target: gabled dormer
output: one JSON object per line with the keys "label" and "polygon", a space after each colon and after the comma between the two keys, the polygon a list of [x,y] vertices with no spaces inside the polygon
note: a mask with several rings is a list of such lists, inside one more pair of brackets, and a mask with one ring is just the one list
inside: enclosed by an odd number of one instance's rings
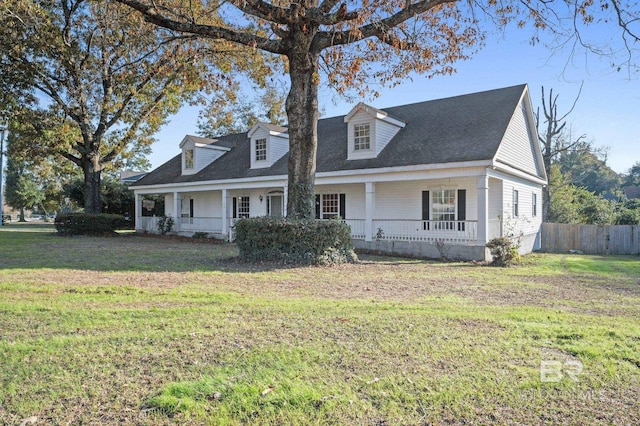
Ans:
{"label": "gabled dormer", "polygon": [[186,135],[179,145],[182,151],[182,174],[185,175],[195,174],[230,150],[230,148],[216,145],[216,139],[204,138],[190,135]]}
{"label": "gabled dormer", "polygon": [[347,160],[375,158],[384,148],[405,124],[405,123],[388,115],[386,112],[367,105],[363,103],[359,103],[346,115],[344,120],[347,124],[348,130],[348,139]]}
{"label": "gabled dormer", "polygon": [[264,168],[272,166],[275,162],[288,152],[289,144],[289,140],[287,128],[275,125],[263,123],[257,123],[248,131],[248,136],[250,140],[251,164],[252,169]]}

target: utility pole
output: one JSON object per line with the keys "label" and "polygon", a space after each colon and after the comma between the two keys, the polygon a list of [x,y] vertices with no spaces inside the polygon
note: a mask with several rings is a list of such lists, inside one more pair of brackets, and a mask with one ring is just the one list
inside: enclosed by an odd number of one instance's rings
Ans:
{"label": "utility pole", "polygon": [[3,189],[4,191],[3,183],[4,147],[4,143],[7,127],[4,123],[0,123],[0,227],[3,223]]}

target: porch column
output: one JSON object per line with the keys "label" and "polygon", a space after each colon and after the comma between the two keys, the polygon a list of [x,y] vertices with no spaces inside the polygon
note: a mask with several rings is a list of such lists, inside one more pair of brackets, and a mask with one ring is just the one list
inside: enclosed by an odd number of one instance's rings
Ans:
{"label": "porch column", "polygon": [[373,238],[373,217],[375,202],[375,183],[371,182],[366,182],[365,185],[365,241],[371,242]]}
{"label": "porch column", "polygon": [[142,229],[141,223],[142,213],[142,198],[141,194],[137,193],[135,193],[134,216],[134,229]]}
{"label": "porch column", "polygon": [[485,246],[487,242],[488,230],[488,194],[489,186],[488,182],[489,178],[486,173],[478,177],[477,190],[477,207],[478,211],[477,218],[478,219],[477,226],[477,244],[480,246]]}
{"label": "porch column", "polygon": [[287,215],[288,193],[288,185],[286,182],[283,187],[283,215],[286,219]]}
{"label": "porch column", "polygon": [[178,192],[174,192],[173,195],[173,207],[174,227],[175,231],[179,231],[180,229],[181,208],[180,197],[180,193]]}
{"label": "porch column", "polygon": [[228,198],[229,194],[227,189],[222,189],[221,211],[222,217],[222,228],[221,232],[223,236],[228,236],[229,231],[228,204]]}

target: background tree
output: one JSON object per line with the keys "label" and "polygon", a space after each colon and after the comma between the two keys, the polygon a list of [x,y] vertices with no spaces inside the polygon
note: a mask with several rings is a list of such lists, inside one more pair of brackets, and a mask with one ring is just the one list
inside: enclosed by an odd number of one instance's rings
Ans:
{"label": "background tree", "polygon": [[33,177],[32,175],[23,173],[12,166],[7,166],[7,184],[5,194],[7,206],[8,205],[20,211],[19,221],[25,222],[25,209],[31,209],[41,205],[45,198],[44,193]]}
{"label": "background tree", "polygon": [[[553,89],[550,89],[548,98],[545,97],[545,90],[543,86],[541,89],[541,101],[544,116],[541,120],[539,108],[536,114],[536,123],[538,130],[538,139],[541,145],[544,166],[547,176],[550,177],[552,163],[556,160],[559,154],[575,149],[577,147],[588,145],[585,142],[586,135],[581,135],[575,138],[570,137],[565,130],[567,124],[566,120],[575,107],[579,99],[582,87],[575,98],[571,107],[566,113],[558,113],[558,100],[559,94],[554,96]],[[547,221],[551,201],[550,196],[550,184],[543,188],[543,221]]]}
{"label": "background tree", "polygon": [[583,147],[579,146],[572,151],[563,152],[557,157],[557,162],[564,177],[572,184],[583,188],[598,195],[612,195],[619,191],[621,181],[620,176],[607,165],[606,151],[592,149],[591,144],[587,144]]}
{"label": "background tree", "polygon": [[197,125],[199,134],[205,137],[214,138],[229,134],[246,132],[258,122],[264,122],[279,125],[286,125],[286,114],[284,110],[285,96],[274,86],[270,85],[255,99],[249,99],[243,96],[238,82],[234,82],[229,93],[221,94],[217,93],[211,98],[206,106],[200,113]]}
{"label": "background tree", "polygon": [[609,224],[616,223],[616,207],[615,203],[600,196],[583,187],[579,187],[571,183],[562,175],[559,165],[555,164],[551,168],[550,179],[551,203],[550,201],[548,222],[559,223],[598,224]]}
{"label": "background tree", "polygon": [[623,178],[623,186],[640,186],[640,161],[637,161],[629,170],[627,174]]}
{"label": "background tree", "polygon": [[[234,73],[239,69],[247,69],[256,55],[219,43],[214,47],[195,42],[191,37],[175,36],[156,26],[145,23],[139,15],[111,0],[56,0],[44,2],[33,0],[7,0],[0,10],[0,53],[2,68],[17,78],[12,87],[27,87],[35,94],[46,97],[54,113],[63,116],[70,139],[50,140],[49,151],[65,158],[81,169],[84,177],[84,208],[87,213],[100,212],[100,184],[103,170],[118,159],[123,160],[143,150],[153,142],[152,136],[165,121],[168,115],[177,111],[184,101],[192,101],[200,90],[222,88],[228,80],[220,72],[214,73],[210,67],[223,67],[225,72]],[[258,65],[254,74],[259,75],[266,69]]]}
{"label": "background tree", "polygon": [[[582,25],[593,22],[595,14],[602,15],[610,11],[607,7],[611,4],[613,17],[621,29],[623,41],[628,52],[637,47],[629,41],[639,40],[633,30],[640,13],[633,5],[621,4],[616,0],[605,0],[601,3],[585,2],[578,3],[562,2],[562,7],[548,2],[495,2],[479,3],[454,0],[374,0],[363,2],[340,2],[336,0],[301,0],[293,2],[254,0],[211,1],[145,0],[118,0],[142,12],[148,21],[170,29],[213,39],[220,39],[252,47],[271,54],[285,56],[291,84],[286,103],[290,141],[288,172],[288,215],[296,217],[313,217],[313,192],[317,141],[318,95],[317,87],[322,69],[328,82],[341,94],[353,87],[360,94],[371,92],[369,83],[396,84],[414,73],[431,75],[452,73],[454,62],[465,58],[483,40],[476,13],[489,12],[499,27],[515,20],[520,27],[531,21],[537,30],[552,27],[556,37],[563,35],[563,23],[569,22],[567,35],[588,49],[597,50],[585,37],[576,37],[576,33]],[[203,24],[203,18],[214,15],[219,19],[212,25]]]}

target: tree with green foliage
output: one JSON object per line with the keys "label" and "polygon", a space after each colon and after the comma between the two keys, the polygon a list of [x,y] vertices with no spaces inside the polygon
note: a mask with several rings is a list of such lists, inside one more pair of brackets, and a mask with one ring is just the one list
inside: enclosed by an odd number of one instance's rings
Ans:
{"label": "tree with green foliage", "polygon": [[211,98],[206,106],[200,113],[198,121],[198,132],[202,137],[214,138],[229,134],[246,132],[258,122],[280,125],[286,124],[286,114],[284,110],[285,96],[272,85],[266,88],[257,98],[257,102],[242,96],[239,82],[234,82],[230,93],[221,94],[217,93]]}
{"label": "tree with green foliage", "polygon": [[599,195],[608,194],[612,194],[619,190],[621,181],[620,176],[607,165],[606,153],[599,152],[594,150],[589,145],[581,149],[564,152],[557,158],[557,162],[563,175],[574,185],[584,188]]}
{"label": "tree with green foliage", "polygon": [[556,223],[599,224],[611,224],[615,223],[617,219],[616,210],[616,203],[606,199],[599,195],[583,187],[576,186],[567,177],[562,174],[560,166],[556,164],[551,167],[550,184],[551,200],[548,221]]}
{"label": "tree with green foliage", "polygon": [[257,79],[270,71],[262,65],[261,57],[246,49],[242,50],[228,43],[205,43],[188,36],[179,36],[146,22],[136,13],[112,0],[56,0],[43,2],[36,0],[6,0],[0,9],[0,70],[14,76],[11,88],[26,88],[36,95],[46,99],[53,114],[64,118],[59,139],[47,139],[46,152],[65,158],[82,170],[84,181],[84,207],[86,213],[98,213],[101,205],[100,194],[102,172],[118,159],[124,160],[148,148],[154,140],[153,136],[171,114],[177,112],[184,102],[195,100],[200,91],[225,88],[229,79],[226,75],[250,68]]}
{"label": "tree with green foliage", "polygon": [[629,170],[627,174],[623,178],[623,186],[640,186],[640,161],[637,161]]}
{"label": "tree with green foliage", "polygon": [[24,214],[24,209],[31,209],[35,207],[41,206],[45,198],[44,193],[35,180],[32,175],[16,173],[15,168],[8,168],[7,185],[5,194],[7,206],[8,205],[21,211],[19,221],[25,221]]}
{"label": "tree with green foliage", "polygon": [[[116,0],[129,5],[142,13],[146,20],[166,28],[215,40],[224,40],[256,49],[269,54],[286,57],[290,88],[286,103],[289,133],[288,196],[287,212],[290,217],[310,218],[314,216],[314,182],[316,162],[318,107],[318,86],[323,71],[328,83],[341,94],[353,89],[360,95],[373,92],[368,84],[398,84],[414,73],[430,76],[453,73],[455,62],[468,58],[484,39],[477,14],[487,14],[500,27],[515,21],[520,28],[532,23],[536,32],[549,27],[557,38],[565,36],[588,50],[604,52],[579,33],[580,29],[593,23],[595,16],[609,15],[620,29],[623,47],[632,57],[636,53],[634,24],[640,17],[638,4],[623,4],[616,0],[604,0],[603,4],[562,2],[562,7],[549,2],[496,2],[476,3],[457,0],[375,0],[363,2],[340,2],[335,0],[268,1],[260,0],[205,1],[157,0]],[[205,22],[212,16],[217,17],[214,23]]]}

